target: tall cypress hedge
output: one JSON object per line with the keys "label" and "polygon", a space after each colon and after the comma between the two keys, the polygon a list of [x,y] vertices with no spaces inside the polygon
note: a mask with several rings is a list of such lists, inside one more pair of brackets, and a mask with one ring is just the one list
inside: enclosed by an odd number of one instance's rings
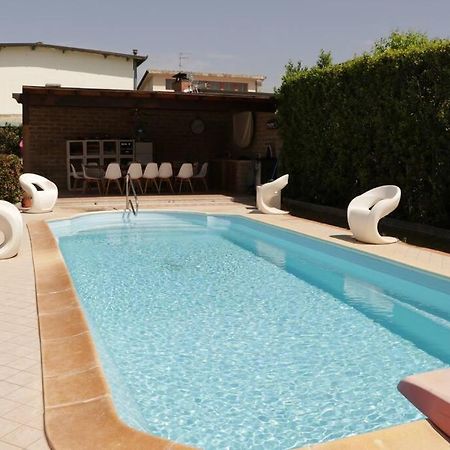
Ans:
{"label": "tall cypress hedge", "polygon": [[450,228],[450,41],[440,41],[404,50],[389,50],[379,55],[364,55],[344,63],[325,68],[314,68],[306,70],[288,70],[278,91],[278,117],[283,140],[282,163],[285,171],[291,174],[288,193],[290,197],[320,204],[344,208],[353,197],[373,187],[384,184],[396,184],[402,188],[402,200],[394,216],[405,220]]}

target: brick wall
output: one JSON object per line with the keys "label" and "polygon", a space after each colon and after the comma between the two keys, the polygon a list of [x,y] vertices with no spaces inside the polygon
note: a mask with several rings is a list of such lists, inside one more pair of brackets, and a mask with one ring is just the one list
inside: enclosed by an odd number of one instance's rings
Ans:
{"label": "brick wall", "polygon": [[[266,128],[266,122],[274,116],[269,113],[255,113],[255,135],[249,148],[241,150],[234,147],[232,141],[232,114],[227,112],[203,112],[164,110],[136,110],[127,108],[62,107],[58,106],[29,106],[24,127],[24,165],[25,171],[38,173],[54,181],[60,189],[66,189],[66,140],[73,139],[100,138],[133,138],[138,128],[143,129],[142,140],[154,142],[154,157],[157,162],[168,161],[206,161],[222,157],[247,157],[251,159],[258,153],[265,157],[265,148],[269,142],[277,152],[282,147],[276,130]],[[200,134],[193,134],[190,127],[193,120],[201,118],[205,124],[205,131]]]}
{"label": "brick wall", "polygon": [[[228,154],[231,143],[231,134],[232,122],[230,113],[147,110],[136,113],[135,110],[114,108],[90,108],[33,106],[29,108],[28,120],[24,127],[25,150],[24,155],[24,167],[26,171],[38,173],[54,181],[60,189],[66,189],[66,140],[73,139],[100,138],[133,138],[135,131],[139,127],[143,129],[142,138],[154,142],[155,160],[159,162],[166,161],[205,161]],[[191,132],[190,123],[197,118],[201,118],[205,124],[205,131],[197,135]]]}
{"label": "brick wall", "polygon": [[232,153],[235,158],[246,157],[251,159],[255,158],[259,155],[261,157],[266,157],[266,149],[268,144],[270,144],[274,153],[273,156],[278,156],[281,150],[282,145],[282,141],[277,130],[278,129],[268,128],[267,122],[275,118],[275,113],[256,112],[253,114],[254,122],[254,135],[251,143],[249,147],[245,149],[241,149],[233,145]]}

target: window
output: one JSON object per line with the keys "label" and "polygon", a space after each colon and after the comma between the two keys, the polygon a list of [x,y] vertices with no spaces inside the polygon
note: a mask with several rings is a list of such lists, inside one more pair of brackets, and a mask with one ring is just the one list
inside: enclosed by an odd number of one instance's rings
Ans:
{"label": "window", "polygon": [[173,84],[175,80],[176,79],[170,78],[165,80],[165,86],[166,90],[173,90]]}
{"label": "window", "polygon": [[209,91],[232,92],[248,92],[248,84],[246,83],[233,82],[213,81],[199,80],[195,82],[197,82],[200,88]]}

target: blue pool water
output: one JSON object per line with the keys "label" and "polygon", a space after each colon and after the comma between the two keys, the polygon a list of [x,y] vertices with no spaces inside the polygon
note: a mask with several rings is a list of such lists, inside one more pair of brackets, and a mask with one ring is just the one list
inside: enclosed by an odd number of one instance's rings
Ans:
{"label": "blue pool water", "polygon": [[288,449],[380,428],[420,418],[420,413],[396,391],[397,382],[406,375],[448,366],[450,361],[450,279],[432,275],[240,217],[179,213],[141,212],[138,217],[126,220],[118,213],[97,214],[51,223],[87,316],[119,414],[124,421],[137,428],[184,443],[208,449]]}

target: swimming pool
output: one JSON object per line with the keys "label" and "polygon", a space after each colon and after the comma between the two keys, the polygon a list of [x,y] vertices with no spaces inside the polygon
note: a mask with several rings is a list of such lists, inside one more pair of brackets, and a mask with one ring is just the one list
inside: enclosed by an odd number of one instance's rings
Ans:
{"label": "swimming pool", "polygon": [[119,414],[125,422],[140,429],[181,442],[209,449],[285,449],[341,437],[412,420],[421,416],[396,390],[396,383],[407,374],[443,367],[450,363],[450,284],[448,280],[240,217],[181,213],[141,212],[137,218],[126,220],[118,213],[95,214],[51,223],[87,316]]}

